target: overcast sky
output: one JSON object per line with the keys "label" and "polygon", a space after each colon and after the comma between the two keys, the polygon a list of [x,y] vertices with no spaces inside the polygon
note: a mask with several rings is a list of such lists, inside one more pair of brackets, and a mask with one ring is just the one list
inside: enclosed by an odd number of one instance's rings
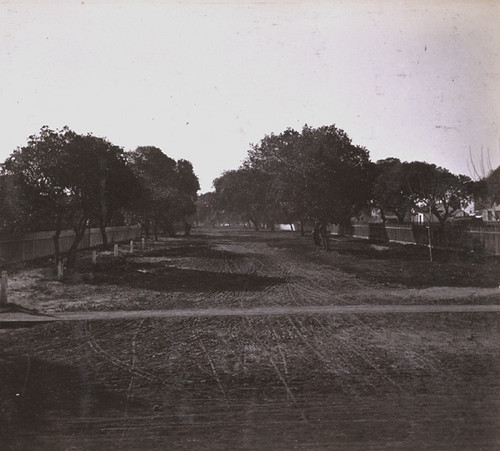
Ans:
{"label": "overcast sky", "polygon": [[289,127],[300,130],[305,123],[315,127],[334,124],[346,131],[354,143],[367,147],[373,161],[391,156],[406,160],[426,160],[467,175],[470,149],[477,165],[489,155],[493,167],[500,165],[500,2],[496,1],[308,1],[146,1],[0,0],[0,161],[45,125],[58,129],[66,125],[78,132],[102,136],[129,151],[140,145],[155,145],[171,157],[191,160],[205,193],[223,170],[236,168],[245,157],[250,143],[256,143],[267,134],[278,133]]}

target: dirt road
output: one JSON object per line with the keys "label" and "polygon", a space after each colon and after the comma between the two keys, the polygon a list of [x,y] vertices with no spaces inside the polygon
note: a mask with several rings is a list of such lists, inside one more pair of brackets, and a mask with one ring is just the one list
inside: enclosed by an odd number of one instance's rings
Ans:
{"label": "dirt road", "polygon": [[[311,248],[308,241],[285,234],[256,234],[231,230],[206,233],[189,239],[167,240],[143,253],[114,260],[103,254],[98,269],[83,261],[73,284],[55,283],[48,268],[29,268],[12,275],[10,299],[27,309],[32,308],[59,320],[25,327],[0,329],[0,436],[3,449],[459,449],[498,449],[500,445],[500,345],[498,284],[456,281],[455,285],[418,287],[393,282],[395,272],[406,282],[404,272],[425,266],[375,254],[378,275],[385,264],[389,282],[357,274],[354,263],[365,264],[358,255],[363,244],[355,243],[353,254],[345,255],[346,242],[327,255]],[[438,266],[445,274],[449,263]]]}

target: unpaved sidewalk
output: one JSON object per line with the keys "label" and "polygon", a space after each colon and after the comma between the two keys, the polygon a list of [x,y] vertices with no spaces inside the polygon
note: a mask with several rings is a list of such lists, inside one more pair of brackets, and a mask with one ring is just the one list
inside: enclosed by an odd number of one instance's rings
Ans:
{"label": "unpaved sidewalk", "polygon": [[238,316],[242,317],[257,316],[321,315],[361,314],[430,313],[500,313],[500,305],[472,305],[369,305],[315,306],[283,306],[248,308],[193,309],[151,310],[129,311],[64,312],[48,315],[32,314],[28,312],[8,312],[0,313],[0,325],[19,322],[33,322],[38,323],[43,322],[66,321],[101,320],[115,320],[153,318],[174,318],[185,317],[189,318],[202,317],[223,317]]}

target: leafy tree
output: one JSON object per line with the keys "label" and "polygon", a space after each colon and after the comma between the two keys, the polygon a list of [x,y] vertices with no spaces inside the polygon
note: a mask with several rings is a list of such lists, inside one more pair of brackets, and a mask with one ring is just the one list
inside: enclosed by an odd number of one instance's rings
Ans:
{"label": "leafy tree", "polygon": [[139,195],[136,200],[134,209],[144,228],[147,237],[152,223],[156,239],[158,232],[158,226],[162,225],[169,235],[175,236],[174,221],[183,221],[185,228],[185,232],[189,234],[191,219],[196,210],[196,198],[199,187],[198,179],[190,162],[182,159],[177,162],[163,153],[159,148],[151,146],[139,147],[128,155],[129,161],[134,172],[139,181],[140,186]]}
{"label": "leafy tree", "polygon": [[313,238],[316,244],[322,244],[323,248],[328,249],[328,241],[326,231],[327,223],[339,224],[341,232],[350,230],[351,218],[361,210],[367,203],[370,197],[370,164],[368,151],[361,147],[353,145],[346,133],[332,125],[314,129],[307,126],[303,128],[298,150],[299,154],[298,163],[302,173],[301,202],[308,216],[315,224],[315,232]]}
{"label": "leafy tree", "polygon": [[470,178],[464,175],[455,175],[445,169],[429,163],[416,161],[409,164],[406,174],[409,189],[413,203],[418,208],[422,208],[426,209],[437,218],[441,227],[444,227],[445,222],[457,211],[466,206],[472,193],[472,182]]}
{"label": "leafy tree", "polygon": [[256,231],[260,229],[259,225],[264,216],[265,208],[265,196],[266,186],[265,181],[266,175],[259,170],[248,167],[239,168],[241,169],[224,172],[222,176],[216,179],[213,183],[216,191],[218,207],[223,211],[229,211],[241,215],[243,219],[252,222]]}
{"label": "leafy tree", "polygon": [[0,232],[14,233],[19,232],[32,231],[33,222],[32,213],[23,196],[22,190],[16,176],[12,175],[0,175]]}
{"label": "leafy tree", "polygon": [[474,196],[476,201],[476,209],[483,206],[488,209],[491,213],[493,220],[498,221],[500,220],[495,209],[495,205],[500,205],[500,166],[493,170],[491,170],[489,174],[474,182],[473,187]]}
{"label": "leafy tree", "polygon": [[216,196],[216,192],[208,192],[198,196],[197,201],[196,207],[197,213],[197,222],[200,224],[209,225],[214,227],[220,218],[220,214],[217,208]]}
{"label": "leafy tree", "polygon": [[55,249],[56,266],[61,258],[59,243],[59,236],[66,223],[71,224],[79,232],[75,236],[75,241],[71,247],[69,255],[75,250],[83,235],[81,231],[85,226],[88,218],[83,213],[82,200],[78,195],[81,191],[76,180],[77,162],[72,156],[71,151],[76,134],[66,127],[59,131],[54,131],[45,126],[40,130],[40,134],[29,136],[27,146],[16,149],[6,161],[3,166],[4,173],[16,178],[22,191],[22,196],[31,211],[33,217],[37,218],[44,217],[46,223],[50,223],[55,232],[53,238]]}
{"label": "leafy tree", "polygon": [[132,183],[131,174],[126,168],[121,149],[100,138],[78,135],[66,127],[59,131],[54,131],[44,126],[38,135],[30,136],[26,146],[16,149],[4,163],[3,168],[5,174],[15,178],[19,187],[25,211],[29,211],[31,222],[37,222],[38,229],[49,226],[55,232],[53,236],[56,264],[61,260],[59,238],[62,230],[69,226],[74,230],[75,236],[67,255],[66,268],[67,274],[71,273],[76,261],[76,253],[90,220],[94,217],[104,226],[114,210],[126,204]]}
{"label": "leafy tree", "polygon": [[374,180],[372,193],[374,205],[380,209],[383,222],[386,222],[386,213],[393,213],[397,218],[399,223],[403,223],[408,213],[411,209],[413,205],[409,188],[407,181],[406,172],[408,167],[408,163],[402,163],[398,158],[389,158],[377,161],[375,168]]}
{"label": "leafy tree", "polygon": [[249,152],[245,167],[253,168],[261,173],[266,187],[264,194],[266,198],[263,202],[263,215],[272,221],[291,222],[295,220],[306,220],[306,209],[304,208],[302,196],[303,188],[301,184],[302,176],[298,152],[299,146],[300,134],[292,129],[288,129],[278,135],[273,134],[265,136],[257,145],[253,145]]}
{"label": "leafy tree", "polygon": [[175,219],[183,222],[184,226],[185,235],[189,236],[196,208],[197,193],[200,188],[198,177],[195,175],[192,164],[188,161],[182,159],[177,161],[175,170],[176,174],[175,184],[176,196],[176,200],[174,205],[175,211]]}
{"label": "leafy tree", "polygon": [[103,248],[107,249],[108,243],[106,228],[119,210],[128,206],[137,190],[137,181],[132,171],[128,166],[126,162],[123,149],[110,143],[106,139],[88,135],[84,136],[76,135],[73,142],[72,156],[81,169],[77,176],[80,187],[84,190],[80,193],[85,199],[84,208],[89,219],[95,219],[100,227],[103,243]]}
{"label": "leafy tree", "polygon": [[[257,211],[265,213],[266,209],[281,218],[313,221],[315,225],[314,239],[317,244],[322,243],[324,247],[328,247],[326,236],[326,225],[331,222],[339,224],[344,231],[349,229],[351,218],[369,201],[372,175],[372,171],[367,149],[353,145],[346,133],[332,125],[315,129],[306,125],[300,133],[290,129],[278,135],[272,134],[264,137],[258,145],[253,146],[243,168],[237,174],[231,173],[225,177],[237,178],[236,182],[225,184],[234,188],[227,189],[229,198],[235,209],[239,206],[247,211]],[[252,178],[266,189],[262,192],[243,183],[243,176],[253,169],[261,178]],[[239,185],[240,191],[239,195],[234,194]]]}
{"label": "leafy tree", "polygon": [[163,223],[166,219],[166,215],[171,205],[174,192],[172,183],[175,178],[175,172],[176,162],[163,153],[159,148],[152,146],[142,146],[133,151],[128,154],[129,162],[135,175],[139,181],[140,188],[139,193],[133,208],[137,217],[141,222],[147,238],[149,237],[151,224],[153,225],[155,238],[157,240],[158,232],[158,225]]}

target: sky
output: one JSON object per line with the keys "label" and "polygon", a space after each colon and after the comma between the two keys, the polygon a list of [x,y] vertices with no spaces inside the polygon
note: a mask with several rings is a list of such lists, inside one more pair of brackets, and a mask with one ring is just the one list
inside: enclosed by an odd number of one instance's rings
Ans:
{"label": "sky", "polygon": [[308,126],[335,125],[349,135],[353,143],[367,148],[373,161],[389,157],[430,162],[473,177],[472,163],[480,174],[500,164],[500,1],[423,0],[418,2],[401,0],[218,1],[102,0],[0,0],[0,163],[45,125],[57,130],[67,125],[76,132],[104,137],[128,151],[142,145],[157,146],[172,158],[191,160],[204,193],[212,189],[212,181],[224,171],[239,167],[252,143],[258,143],[265,135]]}

